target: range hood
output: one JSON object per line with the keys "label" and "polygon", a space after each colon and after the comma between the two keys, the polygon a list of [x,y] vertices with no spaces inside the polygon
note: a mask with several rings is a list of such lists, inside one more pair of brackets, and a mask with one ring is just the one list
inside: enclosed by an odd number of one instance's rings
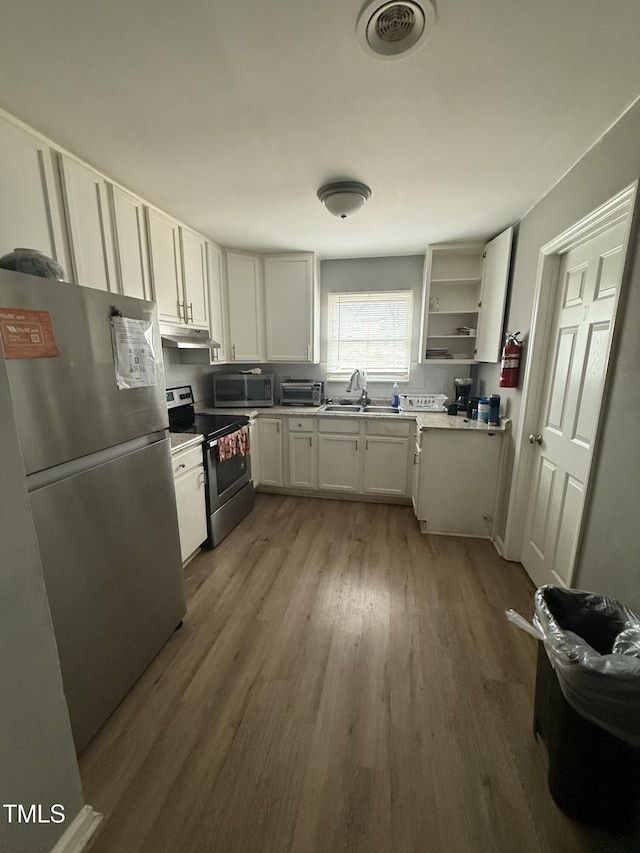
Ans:
{"label": "range hood", "polygon": [[162,344],[163,347],[180,349],[213,349],[220,348],[220,344],[211,338],[207,330],[181,326],[173,326],[160,324],[160,329]]}

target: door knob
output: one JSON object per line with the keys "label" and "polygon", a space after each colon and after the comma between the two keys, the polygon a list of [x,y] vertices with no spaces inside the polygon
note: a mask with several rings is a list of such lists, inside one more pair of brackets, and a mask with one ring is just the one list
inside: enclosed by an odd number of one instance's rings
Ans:
{"label": "door knob", "polygon": [[531,433],[528,437],[529,444],[533,444],[535,443],[541,446],[543,438],[541,434],[536,435],[532,434]]}

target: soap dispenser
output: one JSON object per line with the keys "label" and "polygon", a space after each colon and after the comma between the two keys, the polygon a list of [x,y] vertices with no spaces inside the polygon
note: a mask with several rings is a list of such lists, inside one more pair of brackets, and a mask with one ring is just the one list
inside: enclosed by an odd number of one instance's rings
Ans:
{"label": "soap dispenser", "polygon": [[393,391],[391,405],[396,408],[399,408],[399,395],[398,390],[399,392],[398,384],[394,381],[392,388],[392,393]]}

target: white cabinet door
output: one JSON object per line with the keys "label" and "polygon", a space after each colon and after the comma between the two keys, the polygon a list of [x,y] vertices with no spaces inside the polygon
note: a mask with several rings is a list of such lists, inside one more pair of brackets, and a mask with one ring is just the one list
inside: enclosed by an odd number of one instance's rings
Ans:
{"label": "white cabinet door", "polygon": [[184,563],[201,545],[207,538],[206,508],[205,501],[205,475],[203,466],[199,466],[188,471],[174,480],[182,561]]}
{"label": "white cabinet door", "polygon": [[230,350],[229,357],[231,362],[243,362],[262,361],[264,357],[263,336],[263,312],[261,292],[260,259],[256,256],[227,252],[226,257],[226,281],[229,322],[229,340]]}
{"label": "white cabinet door", "polygon": [[407,464],[409,440],[405,438],[400,438],[381,436],[367,436],[365,443],[364,466],[364,492],[373,494],[403,496],[407,496]]}
{"label": "white cabinet door", "polygon": [[251,476],[255,488],[260,484],[260,469],[259,446],[259,427],[257,418],[251,418],[249,422],[250,449],[251,469]]}
{"label": "white cabinet door", "polygon": [[59,156],[64,197],[67,213],[71,256],[75,280],[79,284],[107,291],[117,292],[114,249],[107,198],[107,186],[103,177],[84,165],[64,155]]}
{"label": "white cabinet door", "polygon": [[289,432],[289,486],[293,488],[317,488],[317,470],[316,439],[312,432]]}
{"label": "white cabinet door", "polygon": [[151,299],[147,236],[143,202],[125,190],[115,185],[109,185],[109,192],[111,203],[116,254],[116,263],[121,292],[126,295],[142,299]]}
{"label": "white cabinet door", "polygon": [[509,273],[513,228],[510,227],[485,246],[481,291],[480,310],[478,324],[475,355],[476,360],[480,362],[496,362],[500,360],[505,307]]}
{"label": "white cabinet door", "polygon": [[209,328],[209,294],[207,244],[206,239],[186,228],[180,227],[181,242],[184,298],[187,322],[192,325],[202,328]]}
{"label": "white cabinet door", "polygon": [[502,434],[482,431],[457,431],[442,429],[423,430],[422,442],[420,488],[418,518],[423,532],[482,537],[490,537],[492,533],[502,446]]}
{"label": "white cabinet door", "polygon": [[182,284],[182,271],[178,223],[156,210],[147,207],[147,215],[150,256],[150,265],[154,296],[157,303],[160,320],[172,323],[185,323],[186,317]]}
{"label": "white cabinet door", "polygon": [[266,360],[278,362],[313,362],[316,357],[314,334],[317,309],[314,256],[308,253],[279,256],[268,256],[264,258],[264,278]]}
{"label": "white cabinet door", "polygon": [[223,283],[223,264],[222,253],[219,247],[213,243],[208,242],[209,295],[209,301],[210,313],[209,326],[212,339],[221,344],[220,348],[211,350],[211,364],[224,363],[227,359],[226,332],[224,318]]}
{"label": "white cabinet door", "polygon": [[44,142],[0,118],[0,232],[2,236],[2,255],[16,248],[29,248],[38,250],[57,260],[65,269],[67,279],[72,280],[72,269],[66,269],[65,241],[62,216],[58,208],[55,186],[55,179],[50,150]]}
{"label": "white cabinet door", "polygon": [[260,485],[266,485],[283,487],[282,442],[282,426],[281,419],[261,416],[258,420],[258,449],[260,480]]}
{"label": "white cabinet door", "polygon": [[320,434],[318,439],[319,445],[318,478],[319,488],[350,492],[360,492],[360,448],[361,442],[358,435]]}

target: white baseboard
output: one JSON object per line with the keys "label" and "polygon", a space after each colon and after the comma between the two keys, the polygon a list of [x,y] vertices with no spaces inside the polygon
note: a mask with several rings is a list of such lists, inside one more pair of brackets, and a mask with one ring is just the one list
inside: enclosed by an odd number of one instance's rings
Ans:
{"label": "white baseboard", "polygon": [[64,833],[52,849],[50,853],[80,853],[84,849],[96,830],[103,817],[103,815],[93,810],[91,806],[85,805],[76,816]]}
{"label": "white baseboard", "polygon": [[504,544],[503,539],[499,535],[495,535],[493,539],[493,543],[499,555],[504,558]]}

